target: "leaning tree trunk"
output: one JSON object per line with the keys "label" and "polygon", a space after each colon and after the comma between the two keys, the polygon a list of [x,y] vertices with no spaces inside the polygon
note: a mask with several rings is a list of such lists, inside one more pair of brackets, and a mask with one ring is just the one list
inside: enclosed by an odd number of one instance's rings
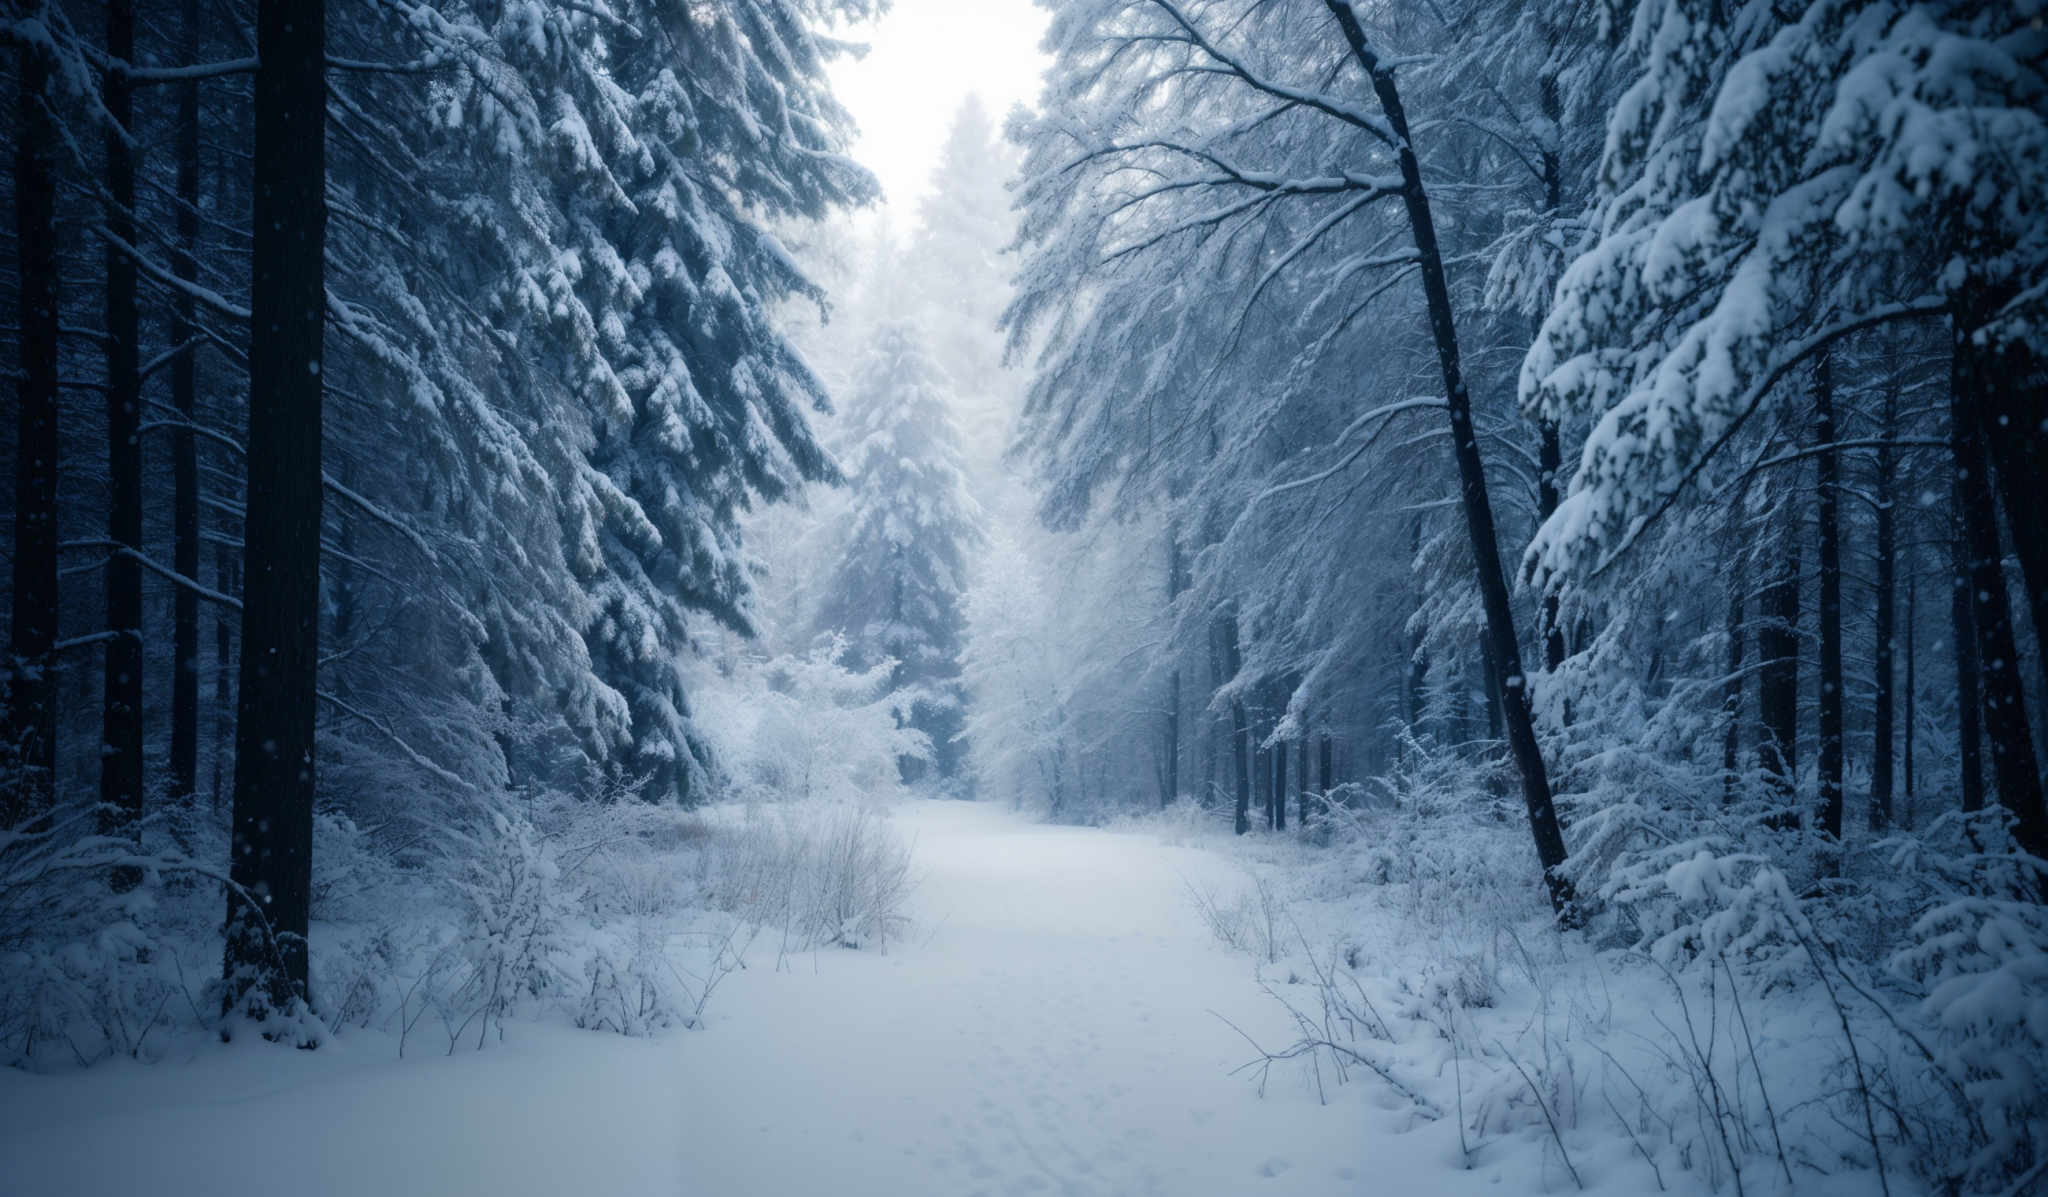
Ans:
{"label": "leaning tree trunk", "polygon": [[[1548,416],[1538,418],[1539,444],[1539,465],[1536,521],[1539,526],[1549,520],[1559,504],[1562,461],[1559,423]],[[1542,608],[1542,634],[1546,672],[1554,676],[1566,657],[1566,644],[1561,622],[1560,598],[1555,589],[1545,589]],[[1564,208],[1562,159],[1553,141],[1542,150],[1539,161],[1547,213],[1560,216]],[[1542,114],[1552,129],[1561,128],[1564,115],[1557,73],[1547,62],[1539,80],[1539,103]],[[1571,721],[1568,702],[1559,714],[1567,726]]]}
{"label": "leaning tree trunk", "polygon": [[[112,830],[140,816],[143,800],[143,675],[141,554],[142,542],[139,328],[136,270],[135,169],[132,135],[132,87],[122,69],[107,71],[102,100],[111,125],[106,137],[106,223],[110,235],[105,249],[106,397],[109,493],[107,558],[105,564],[107,640],[105,649],[100,789],[102,830]],[[133,59],[134,15],[133,0],[112,0],[107,9],[107,54],[124,65]],[[121,869],[114,876],[116,886],[126,889],[140,880],[134,869]]]}
{"label": "leaning tree trunk", "polygon": [[[259,67],[254,86],[252,309],[243,625],[237,725],[231,875],[238,887],[228,902],[224,1001],[229,1008],[285,1010],[308,997],[306,935],[310,906],[321,512],[321,433],[324,297],[325,0],[260,0],[257,17]],[[260,909],[241,900],[243,892],[257,898]]]}
{"label": "leaning tree trunk", "polygon": [[[1548,520],[1555,511],[1559,502],[1558,479],[1561,469],[1561,452],[1558,426],[1555,421],[1546,419],[1539,422],[1539,474],[1537,520],[1539,525]],[[1542,634],[1546,672],[1555,675],[1566,659],[1566,644],[1561,622],[1561,600],[1555,589],[1547,589],[1542,604]],[[1570,720],[1567,714],[1563,720],[1569,725]]]}
{"label": "leaning tree trunk", "polygon": [[1824,351],[1815,364],[1814,385],[1816,422],[1815,434],[1823,448],[1818,460],[1820,674],[1818,699],[1820,831],[1838,842],[1842,831],[1845,754],[1840,537],[1840,465],[1835,443],[1836,427],[1831,356]]}
{"label": "leaning tree trunk", "polygon": [[[197,418],[196,381],[195,305],[188,289],[175,296],[171,333],[170,391],[179,426],[173,430],[173,568],[183,579],[199,577],[199,512],[196,438],[192,427]],[[199,620],[196,592],[180,583],[174,593],[169,797],[175,802],[189,801],[196,789],[198,760]],[[172,264],[176,277],[196,285],[199,187],[199,82],[191,81],[180,89],[177,118],[176,215],[177,250]],[[199,62],[199,0],[182,0],[179,51],[180,62]]]}
{"label": "leaning tree trunk", "polygon": [[55,248],[55,187],[53,163],[58,133],[47,106],[48,66],[37,47],[21,47],[13,182],[17,264],[18,362],[11,611],[4,745],[19,771],[13,791],[0,793],[0,826],[12,826],[43,815],[53,803],[56,749],[56,690],[53,668],[59,613],[57,497],[59,482],[58,350],[59,318]]}
{"label": "leaning tree trunk", "polygon": [[1494,664],[1500,674],[1499,695],[1511,748],[1519,771],[1534,844],[1557,918],[1567,925],[1577,922],[1573,887],[1560,870],[1567,856],[1533,719],[1505,575],[1500,562],[1494,521],[1467,388],[1463,379],[1454,321],[1429,201],[1422,182],[1413,140],[1391,68],[1383,65],[1367,40],[1349,0],[1325,0],[1357,61],[1370,80],[1398,148],[1403,200],[1412,232],[1441,374],[1471,551],[1477,574]]}
{"label": "leaning tree trunk", "polygon": [[2012,617],[2007,593],[1982,428],[1981,388],[1987,385],[1966,331],[1956,331],[1951,398],[1952,436],[1969,568],[1968,580],[1979,653],[1986,734],[2000,800],[2013,815],[2015,839],[2023,850],[2038,857],[2048,856],[2048,821],[2025,704]]}

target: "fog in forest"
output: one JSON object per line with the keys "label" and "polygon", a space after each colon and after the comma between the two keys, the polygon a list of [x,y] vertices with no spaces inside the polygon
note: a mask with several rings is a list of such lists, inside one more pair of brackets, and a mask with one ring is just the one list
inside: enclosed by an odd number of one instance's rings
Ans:
{"label": "fog in forest", "polygon": [[2017,1194],[2048,1193],[2048,522],[2048,8],[2029,0],[17,0],[0,19],[5,131],[0,542],[0,1194],[561,1194]]}

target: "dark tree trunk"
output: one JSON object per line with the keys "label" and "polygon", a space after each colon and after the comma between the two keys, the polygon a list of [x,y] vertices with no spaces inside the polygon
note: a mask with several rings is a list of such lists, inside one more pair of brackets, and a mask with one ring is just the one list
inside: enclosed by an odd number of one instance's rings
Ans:
{"label": "dark tree trunk", "polygon": [[2014,836],[2021,849],[2036,856],[2048,855],[2048,821],[2025,704],[2012,617],[2007,593],[1982,428],[1981,388],[1986,384],[1965,331],[1956,335],[1952,392],[1952,436],[1969,564],[1969,580],[1980,665],[1986,736],[2000,800],[2014,817]]}
{"label": "dark tree trunk", "polygon": [[1252,740],[1253,800],[1269,830],[1273,823],[1272,811],[1270,750],[1262,745],[1268,731],[1259,713],[1254,711],[1252,725]]}
{"label": "dark tree trunk", "polygon": [[[1559,424],[1551,418],[1538,417],[1539,463],[1537,502],[1537,522],[1539,526],[1550,518],[1558,506],[1562,459]],[[1544,594],[1542,608],[1542,635],[1546,671],[1554,675],[1566,657],[1566,644],[1561,624],[1559,597],[1553,588]],[[1546,211],[1561,216],[1563,208],[1563,170],[1560,156],[1552,143],[1542,150],[1539,161]],[[1539,102],[1542,113],[1553,129],[1558,128],[1563,118],[1561,96],[1556,73],[1547,63],[1539,79]],[[1561,713],[1565,723],[1570,724],[1569,705]]]}
{"label": "dark tree trunk", "polygon": [[[1771,577],[1760,596],[1757,634],[1758,678],[1759,759],[1781,807],[1789,810],[1796,802],[1800,591],[1799,529],[1795,519],[1783,531],[1785,549],[1782,559],[1772,565]],[[1786,825],[1787,816],[1774,816],[1774,825]]]}
{"label": "dark tree trunk", "polygon": [[[346,652],[355,634],[358,608],[354,561],[356,557],[356,522],[351,509],[339,505],[332,513],[337,552],[331,568],[322,571],[331,580],[328,585],[331,596],[331,641],[337,650]],[[353,493],[356,481],[352,459],[344,457],[339,466],[340,484]]]}
{"label": "dark tree trunk", "polygon": [[1836,428],[1831,355],[1824,351],[1814,366],[1815,435],[1824,447],[1818,460],[1820,674],[1818,701],[1820,830],[1831,839],[1840,840],[1842,829],[1845,751],[1840,530],[1840,463],[1835,446]]}
{"label": "dark tree trunk", "polygon": [[1169,806],[1177,795],[1179,782],[1178,773],[1180,738],[1179,732],[1181,696],[1181,673],[1176,667],[1169,675],[1163,751],[1164,756],[1158,805],[1163,809]]}
{"label": "dark tree trunk", "polygon": [[[1414,620],[1415,629],[1409,635],[1409,665],[1404,688],[1404,710],[1408,733],[1412,737],[1420,738],[1424,693],[1429,667],[1428,657],[1420,618]],[[1422,541],[1422,519],[1418,516],[1412,526],[1411,535],[1410,567],[1412,572],[1420,558],[1420,549]],[[1418,616],[1422,606],[1423,598],[1419,587],[1414,602]]]}
{"label": "dark tree trunk", "polygon": [[[1233,698],[1230,708],[1232,724],[1231,736],[1234,766],[1234,831],[1241,836],[1250,830],[1249,809],[1251,794],[1251,732],[1245,705],[1241,698]],[[1234,681],[1242,664],[1235,618],[1227,615],[1220,620],[1223,642],[1223,662],[1228,678]]]}
{"label": "dark tree trunk", "polygon": [[2048,483],[2048,368],[2037,358],[2016,349],[1994,357],[1987,355],[1973,365],[1973,373],[1980,391],[1979,424],[1989,453],[2015,555],[2019,559],[2037,655],[2043,673],[2040,700],[2048,703],[2048,652],[2042,651],[2042,638],[2048,635],[2048,522],[2039,509],[2044,483]]}
{"label": "dark tree trunk", "polygon": [[1420,724],[1423,712],[1423,695],[1429,668],[1428,653],[1419,630],[1413,637],[1411,642],[1410,663],[1405,690],[1405,712],[1410,734],[1419,737],[1421,733]]}
{"label": "dark tree trunk", "polygon": [[[234,722],[234,681],[236,662],[233,643],[234,623],[230,612],[223,608],[215,620],[215,679],[211,790],[212,805],[218,811],[225,793],[226,766],[230,759]],[[233,550],[224,543],[215,548],[215,588],[223,594],[233,596],[239,593],[238,561]]]}
{"label": "dark tree trunk", "polygon": [[1310,784],[1309,779],[1310,759],[1309,738],[1306,733],[1307,720],[1303,718],[1304,733],[1297,742],[1298,749],[1297,762],[1297,827],[1306,828],[1309,820],[1309,806]]}
{"label": "dark tree trunk", "polygon": [[1503,713],[1501,699],[1501,674],[1487,640],[1482,636],[1479,649],[1483,670],[1485,701],[1487,721],[1487,742],[1484,752],[1485,770],[1488,790],[1497,797],[1506,797],[1506,775],[1500,765],[1505,757],[1503,738]]}
{"label": "dark tree trunk", "polygon": [[1271,799],[1271,825],[1275,830],[1284,831],[1287,826],[1286,800],[1287,796],[1288,750],[1286,741],[1276,741],[1270,751],[1272,766]]}
{"label": "dark tree trunk", "polygon": [[[106,73],[102,102],[113,125],[106,138],[106,221],[111,237],[106,248],[107,413],[109,498],[108,537],[111,544],[105,566],[107,639],[105,657],[100,789],[102,830],[113,830],[140,816],[143,800],[143,674],[141,565],[142,531],[139,330],[136,265],[128,247],[135,245],[135,167],[132,143],[132,88],[121,70]],[[134,15],[132,0],[112,0],[107,9],[107,54],[123,64],[133,59]],[[117,888],[129,888],[139,880],[139,872],[122,868],[113,877]]]}
{"label": "dark tree trunk", "polygon": [[1500,673],[1500,699],[1522,784],[1534,844],[1556,915],[1566,925],[1577,922],[1573,889],[1560,870],[1567,856],[1533,719],[1514,624],[1506,577],[1500,562],[1494,522],[1467,389],[1463,379],[1453,315],[1432,216],[1410,130],[1392,70],[1383,66],[1368,41],[1348,0],[1324,0],[1360,66],[1370,80],[1397,144],[1405,209],[1411,227],[1443,384],[1454,452],[1460,475],[1462,503],[1495,663]]}
{"label": "dark tree trunk", "polygon": [[1319,741],[1319,779],[1322,793],[1327,796],[1334,784],[1333,775],[1333,751],[1332,738],[1327,734],[1323,734]]}
{"label": "dark tree trunk", "polygon": [[[1227,725],[1223,717],[1210,715],[1204,720],[1208,728],[1204,754],[1204,784],[1201,799],[1202,805],[1206,808],[1217,802],[1220,794],[1217,776],[1219,769],[1218,730],[1222,729],[1224,737],[1234,738],[1234,726]],[[1225,681],[1223,669],[1223,631],[1220,620],[1212,618],[1208,626],[1207,646],[1210,676],[1209,693],[1211,700]]]}
{"label": "dark tree trunk", "polygon": [[1888,382],[1881,412],[1882,441],[1877,454],[1875,545],[1874,669],[1875,677],[1873,750],[1869,826],[1879,831],[1889,825],[1893,819],[1896,700],[1895,636],[1896,543],[1894,497],[1896,485],[1896,454],[1891,442],[1895,434],[1898,389],[1895,381]]}
{"label": "dark tree trunk", "polygon": [[[196,421],[196,345],[189,345],[196,331],[194,302],[189,294],[182,292],[175,297],[171,333],[170,390],[181,426],[173,432],[173,567],[180,576],[195,580],[199,574],[199,512],[196,438],[190,426]],[[197,784],[200,653],[197,596],[188,586],[174,587],[173,671],[169,795],[174,804],[189,801]],[[199,154],[198,81],[180,87],[177,118],[176,209],[177,250],[172,262],[175,275],[190,284],[197,281]],[[198,63],[200,17],[198,0],[181,0],[179,62]]]}
{"label": "dark tree trunk", "polygon": [[[1179,771],[1182,688],[1181,670],[1176,663],[1169,676],[1169,690],[1164,732],[1164,767],[1159,801],[1162,809],[1172,803],[1179,794]],[[1186,574],[1182,550],[1176,530],[1168,526],[1168,593],[1170,610],[1186,588]]]}
{"label": "dark tree trunk", "polygon": [[[1537,521],[1539,525],[1548,520],[1556,509],[1559,499],[1557,479],[1561,468],[1561,455],[1558,426],[1555,421],[1543,420],[1539,422],[1539,476]],[[1542,632],[1545,671],[1554,675],[1561,667],[1566,657],[1565,637],[1561,625],[1560,598],[1553,588],[1544,594],[1542,605]],[[1566,714],[1565,723],[1571,722]]]}
{"label": "dark tree trunk", "polygon": [[1957,677],[1958,751],[1961,809],[1967,813],[1983,809],[1985,798],[1982,762],[1982,690],[1978,656],[1978,644],[1972,600],[1970,555],[1962,522],[1963,490],[1959,477],[1954,487],[1955,514],[1951,539],[1951,616],[1953,631],[1953,655]]}
{"label": "dark tree trunk", "polygon": [[[1484,683],[1487,734],[1490,745],[1499,743],[1503,733],[1503,714],[1501,698],[1501,675],[1496,659],[1486,638],[1482,637],[1479,647]],[[1489,746],[1489,759],[1493,754]]]}
{"label": "dark tree trunk", "polygon": [[258,68],[254,86],[252,309],[244,590],[232,837],[232,879],[262,905],[258,910],[231,894],[227,914],[224,1001],[228,1008],[281,1009],[308,998],[306,941],[310,898],[319,599],[324,268],[325,0],[258,0]]}
{"label": "dark tree trunk", "polygon": [[[1742,702],[1744,691],[1743,671],[1744,657],[1744,623],[1748,552],[1737,535],[1729,570],[1725,626],[1727,643],[1726,676],[1723,685],[1722,708],[1726,725],[1723,736],[1722,764],[1724,805],[1734,802],[1740,783],[1740,745]],[[1732,525],[1739,533],[1742,522],[1742,501],[1738,498]]]}
{"label": "dark tree trunk", "polygon": [[1232,701],[1233,733],[1232,737],[1235,773],[1234,826],[1236,834],[1243,835],[1250,829],[1249,808],[1251,789],[1250,730],[1244,705],[1241,701]]}
{"label": "dark tree trunk", "polygon": [[49,66],[34,46],[20,50],[13,188],[18,271],[17,320],[19,325],[11,610],[5,746],[19,770],[12,793],[0,793],[0,826],[13,826],[42,815],[53,803],[56,736],[55,645],[60,611],[59,592],[57,498],[59,482],[58,354],[59,320],[55,250],[55,186],[53,161],[58,133],[46,105]]}
{"label": "dark tree trunk", "polygon": [[1909,557],[1904,626],[1904,656],[1905,660],[1901,811],[1903,825],[1910,829],[1914,822],[1913,806],[1916,788],[1915,748],[1916,741],[1917,661],[1916,647],[1917,593],[1916,579],[1910,571],[1911,561]]}

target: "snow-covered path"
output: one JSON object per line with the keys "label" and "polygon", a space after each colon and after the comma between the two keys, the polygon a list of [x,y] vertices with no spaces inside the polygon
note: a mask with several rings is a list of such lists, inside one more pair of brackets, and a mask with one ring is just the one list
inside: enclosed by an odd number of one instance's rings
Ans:
{"label": "snow-covered path", "polygon": [[1245,1077],[1229,1075],[1251,1052],[1218,1015],[1275,1044],[1288,1040],[1284,1013],[1258,988],[1249,959],[1225,951],[1201,925],[1185,886],[1239,883],[1235,870],[1211,853],[1165,846],[1146,836],[1024,824],[1005,812],[960,803],[902,807],[897,823],[918,840],[917,931],[887,954],[836,952],[796,960],[779,976],[763,952],[720,993],[712,1027],[680,1044],[688,1058],[683,1100],[686,1192],[729,1194],[1309,1194],[1359,1193],[1367,1164],[1365,1109],[1352,1092],[1322,1108],[1292,1073],[1276,1076],[1263,1101]]}
{"label": "snow-covered path", "polygon": [[1167,846],[1152,836],[1032,825],[1000,809],[922,802],[897,809],[896,826],[915,840],[919,877],[913,933],[884,952],[829,950],[778,960],[765,935],[716,996],[704,1029],[642,1042],[548,1026],[516,1025],[504,1044],[447,1058],[430,1049],[398,1062],[375,1036],[304,1054],[248,1042],[156,1067],[108,1067],[69,1077],[0,1076],[0,1191],[15,1197],[133,1193],[455,1194],[774,1195],[1032,1194],[1174,1195],[1409,1193],[1485,1187],[1479,1175],[1453,1172],[1434,1134],[1387,1135],[1404,1118],[1361,1083],[1333,1093],[1325,1107],[1296,1071],[1276,1072],[1263,1099],[1246,1077],[1230,1075],[1252,1052],[1218,1014],[1273,1045],[1292,1039],[1285,1013],[1259,989],[1252,962],[1216,943],[1193,910],[1186,887],[1242,884],[1236,867],[1212,852]]}

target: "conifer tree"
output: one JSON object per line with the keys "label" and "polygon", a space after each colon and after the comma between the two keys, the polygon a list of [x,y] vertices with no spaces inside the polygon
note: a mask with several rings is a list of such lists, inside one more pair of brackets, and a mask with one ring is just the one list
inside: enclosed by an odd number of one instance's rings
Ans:
{"label": "conifer tree", "polygon": [[[865,669],[884,659],[895,660],[894,684],[906,692],[903,719],[932,740],[934,769],[942,780],[956,777],[964,749],[958,736],[963,722],[960,675],[967,563],[982,539],[978,506],[966,488],[948,384],[913,327],[898,323],[879,331],[848,403],[853,443],[849,457],[856,498],[843,556],[820,612],[821,627],[842,630],[851,644],[852,668]],[[917,781],[923,766],[906,759],[905,780]]]}

